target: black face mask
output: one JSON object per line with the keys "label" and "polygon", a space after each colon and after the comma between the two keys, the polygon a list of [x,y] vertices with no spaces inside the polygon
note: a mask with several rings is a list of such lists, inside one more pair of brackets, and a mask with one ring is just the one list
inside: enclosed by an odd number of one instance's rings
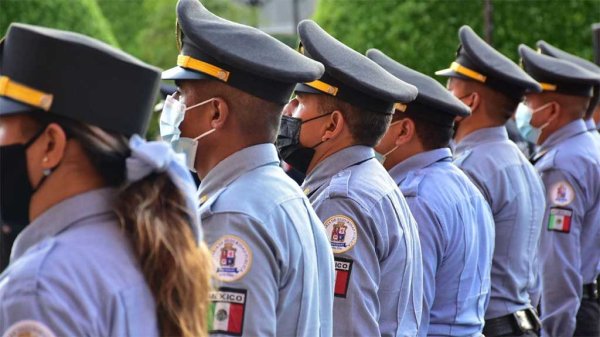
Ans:
{"label": "black face mask", "polygon": [[18,144],[4,145],[0,146],[0,222],[8,231],[11,236],[16,236],[29,222],[29,207],[31,198],[34,192],[39,188],[49,172],[45,172],[45,175],[34,190],[32,186],[28,174],[28,170],[26,154],[27,149],[42,133],[45,128],[40,131],[25,144]]}
{"label": "black face mask", "polygon": [[282,116],[279,132],[276,143],[277,148],[282,159],[287,163],[297,170],[306,175],[309,166],[314,156],[316,147],[323,143],[322,141],[312,147],[305,147],[300,144],[300,133],[302,124],[306,123],[313,120],[327,116],[332,113],[330,113],[308,119],[303,121],[302,119],[286,116]]}

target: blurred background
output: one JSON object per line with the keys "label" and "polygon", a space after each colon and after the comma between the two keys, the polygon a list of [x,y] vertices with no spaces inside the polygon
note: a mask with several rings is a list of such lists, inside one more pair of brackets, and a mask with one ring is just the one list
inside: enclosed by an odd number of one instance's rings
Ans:
{"label": "blurred background", "polygon": [[[497,49],[518,63],[517,47],[521,42],[534,47],[536,41],[542,39],[560,48],[590,60],[595,60],[591,25],[600,21],[600,0],[201,0],[203,4],[216,14],[228,19],[257,27],[293,47],[297,45],[296,26],[301,19],[312,18],[339,40],[362,53],[371,48],[378,48],[400,62],[431,76],[434,71],[447,67],[454,58],[458,44],[457,29],[464,24],[468,24]],[[4,35],[11,22],[21,22],[74,31],[95,37],[128,52],[149,63],[164,69],[174,66],[178,52],[175,40],[175,0],[0,0],[0,35]],[[158,135],[158,123],[152,123],[147,137],[153,138]]]}

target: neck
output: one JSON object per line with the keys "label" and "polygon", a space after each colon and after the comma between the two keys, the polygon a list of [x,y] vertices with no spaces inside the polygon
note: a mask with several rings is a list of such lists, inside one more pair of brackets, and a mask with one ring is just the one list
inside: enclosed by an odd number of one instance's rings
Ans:
{"label": "neck", "polygon": [[48,177],[39,183],[36,191],[33,195],[30,203],[29,216],[31,222],[43,213],[50,208],[64,200],[89,191],[100,188],[105,187],[105,184],[100,176],[96,173],[92,167],[85,167],[72,165],[64,163],[56,168]]}
{"label": "neck", "polygon": [[202,180],[221,162],[233,154],[251,146],[261,144],[266,142],[243,142],[231,139],[230,141],[220,141],[215,143],[209,144],[202,148],[210,149],[210,151],[202,151],[199,143],[196,162],[195,166],[198,177]]}
{"label": "neck", "polygon": [[[322,162],[332,155],[342,150],[356,144],[345,142],[341,144],[334,144],[328,148],[324,148],[321,152],[318,145],[316,149],[315,154],[307,170],[307,175],[308,175]],[[325,143],[320,144],[325,146]]]}
{"label": "neck", "polygon": [[417,142],[413,142],[412,144],[408,144],[402,145],[397,149],[393,152],[389,154],[385,161],[383,165],[386,170],[390,170],[397,165],[410,158],[416,155],[425,151],[421,144]]}

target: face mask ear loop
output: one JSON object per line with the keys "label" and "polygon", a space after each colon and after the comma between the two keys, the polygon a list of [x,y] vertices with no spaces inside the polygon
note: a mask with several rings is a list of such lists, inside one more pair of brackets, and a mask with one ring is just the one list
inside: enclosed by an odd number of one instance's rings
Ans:
{"label": "face mask ear loop", "polygon": [[189,107],[186,107],[184,111],[187,111],[194,108],[201,106],[210,102],[214,100],[215,100],[215,98],[211,98],[211,99],[206,100],[202,102],[195,104]]}
{"label": "face mask ear loop", "polygon": [[196,141],[216,131],[217,130],[213,128],[213,129],[207,131],[203,133],[195,138],[194,137],[194,141]]}

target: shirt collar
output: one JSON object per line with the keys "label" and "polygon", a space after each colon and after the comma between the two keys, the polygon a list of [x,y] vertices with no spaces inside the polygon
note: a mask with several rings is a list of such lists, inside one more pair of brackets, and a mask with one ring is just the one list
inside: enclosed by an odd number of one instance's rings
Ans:
{"label": "shirt collar", "polygon": [[589,118],[591,119],[586,120],[585,123],[588,131],[596,131],[597,128],[594,120],[592,119],[594,118]]}
{"label": "shirt collar", "polygon": [[200,203],[204,202],[212,194],[222,188],[227,186],[244,174],[259,167],[267,165],[279,165],[279,160],[275,146],[269,143],[264,143],[248,147],[236,152],[223,160],[212,169],[201,182],[199,189]]}
{"label": "shirt collar", "polygon": [[18,236],[13,246],[11,257],[11,262],[24,255],[28,249],[45,239],[55,236],[69,227],[85,218],[110,212],[114,212],[113,202],[116,195],[116,189],[112,188],[101,188],[76,195],[62,201],[48,209],[29,224]]}
{"label": "shirt collar", "polygon": [[330,179],[337,173],[351,166],[375,157],[374,149],[371,147],[360,145],[355,145],[343,149],[326,158],[320,163],[315,168],[306,178],[302,186],[302,187],[306,195],[316,190]]}
{"label": "shirt collar", "polygon": [[394,166],[389,172],[398,186],[403,181],[410,172],[427,167],[437,162],[444,160],[451,162],[452,158],[452,154],[449,148],[441,148],[416,154]]}
{"label": "shirt collar", "polygon": [[587,128],[585,122],[581,119],[577,119],[562,127],[552,134],[542,143],[538,152],[539,153],[545,152],[549,150],[559,143],[566,139],[570,138],[581,133],[587,132]]}
{"label": "shirt collar", "polygon": [[456,144],[455,151],[457,155],[464,151],[471,148],[483,143],[489,143],[499,141],[508,140],[508,134],[505,126],[500,126],[496,127],[492,127],[480,129],[473,132],[464,137],[460,142]]}

